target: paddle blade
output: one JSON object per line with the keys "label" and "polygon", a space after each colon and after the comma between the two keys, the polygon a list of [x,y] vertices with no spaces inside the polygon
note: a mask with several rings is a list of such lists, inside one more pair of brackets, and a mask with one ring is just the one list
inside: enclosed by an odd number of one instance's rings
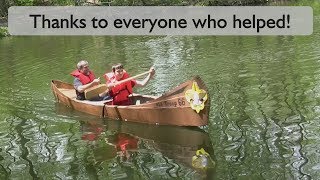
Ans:
{"label": "paddle blade", "polygon": [[108,90],[108,88],[106,84],[99,84],[99,85],[89,88],[88,89],[84,91],[85,95],[86,100],[87,99],[90,99],[97,96],[101,93],[106,92],[104,91]]}

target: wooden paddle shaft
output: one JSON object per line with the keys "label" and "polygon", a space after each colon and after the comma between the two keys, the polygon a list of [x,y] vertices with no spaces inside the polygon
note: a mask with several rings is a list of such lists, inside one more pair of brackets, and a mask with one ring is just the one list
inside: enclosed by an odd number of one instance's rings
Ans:
{"label": "wooden paddle shaft", "polygon": [[145,75],[152,72],[151,71],[150,69],[149,71],[136,75],[132,77],[130,77],[126,79],[119,81],[115,83],[114,84],[114,85],[118,85],[128,81],[130,81],[141,76]]}

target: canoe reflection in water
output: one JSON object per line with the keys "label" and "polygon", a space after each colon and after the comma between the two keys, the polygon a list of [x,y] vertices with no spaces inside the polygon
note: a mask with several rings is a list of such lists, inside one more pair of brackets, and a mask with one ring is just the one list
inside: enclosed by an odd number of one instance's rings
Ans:
{"label": "canoe reflection in water", "polygon": [[81,124],[83,133],[81,139],[95,144],[93,151],[95,161],[97,166],[107,163],[111,174],[107,174],[114,178],[130,177],[138,175],[140,179],[149,179],[153,178],[160,179],[174,178],[199,179],[212,179],[214,175],[214,171],[213,150],[210,140],[207,133],[198,128],[190,128],[167,126],[156,126],[127,122],[95,120],[91,121],[81,121]]}

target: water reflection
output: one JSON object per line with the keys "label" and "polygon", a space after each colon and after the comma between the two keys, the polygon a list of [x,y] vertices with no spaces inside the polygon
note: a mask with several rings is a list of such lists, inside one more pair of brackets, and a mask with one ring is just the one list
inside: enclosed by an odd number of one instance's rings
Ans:
{"label": "water reflection", "polygon": [[[163,126],[155,126],[102,119],[93,119],[80,121],[82,134],[80,138],[88,144],[92,149],[96,165],[104,166],[107,162],[109,170],[108,177],[116,178],[137,176],[141,178],[193,178],[191,179],[212,178],[214,175],[214,154],[208,134],[197,128],[187,128]],[[192,159],[201,148],[209,154],[206,167],[196,167],[192,163]]]}
{"label": "water reflection", "polygon": [[[75,169],[79,168],[79,163],[84,165],[87,169],[91,169],[98,178],[102,173],[106,177],[114,179],[121,178],[138,177],[138,179],[149,179],[153,178],[158,179],[176,178],[199,179],[213,179],[215,172],[214,151],[208,134],[202,130],[198,128],[166,126],[156,126],[144,124],[110,120],[111,119],[102,119],[79,112],[65,106],[56,102],[56,113],[61,117],[67,117],[76,119],[79,123],[79,133],[77,139],[85,146],[81,148],[83,158],[79,156],[79,152],[74,152],[74,156],[71,165]],[[199,166],[200,158],[196,160],[192,163],[193,158],[201,148],[209,154],[205,168]],[[68,145],[77,147],[76,142],[70,141]],[[79,176],[78,173],[69,172],[75,176]],[[85,159],[85,162],[80,162],[79,159]],[[77,137],[77,132],[73,134]]]}

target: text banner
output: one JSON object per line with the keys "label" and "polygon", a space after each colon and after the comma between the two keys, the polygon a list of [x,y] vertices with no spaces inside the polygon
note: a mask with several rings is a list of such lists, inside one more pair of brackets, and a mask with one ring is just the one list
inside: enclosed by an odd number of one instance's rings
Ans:
{"label": "text banner", "polygon": [[222,6],[198,7],[190,6],[155,6],[149,7],[143,6],[125,7],[113,6],[103,7],[89,7],[51,6],[47,7],[41,6],[14,6],[9,8],[8,28],[11,35],[310,35],[313,31],[313,11],[311,7],[305,6],[257,6],[251,7],[245,6],[232,6],[228,7]]}

